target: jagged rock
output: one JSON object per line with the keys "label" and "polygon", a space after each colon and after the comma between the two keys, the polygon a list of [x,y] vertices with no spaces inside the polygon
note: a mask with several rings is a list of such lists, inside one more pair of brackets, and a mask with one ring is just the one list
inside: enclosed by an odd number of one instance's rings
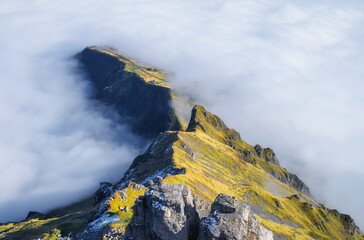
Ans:
{"label": "jagged rock", "polygon": [[249,206],[237,200],[233,197],[223,194],[219,195],[211,206],[206,202],[201,200],[197,197],[192,195],[190,190],[186,185],[180,184],[169,184],[163,183],[160,177],[155,185],[151,185],[146,192],[145,196],[139,197],[133,207],[134,215],[131,222],[128,226],[126,232],[126,239],[144,240],[155,239],[161,240],[170,239],[190,240],[197,239],[201,240],[214,239],[255,239],[268,240],[273,239],[273,234],[259,224],[254,214],[250,212]]}
{"label": "jagged rock", "polygon": [[335,209],[331,210],[328,211],[331,213],[341,221],[346,231],[352,236],[354,236],[356,232],[360,233],[360,229],[359,228],[355,223],[353,219],[352,219],[350,215],[340,213]]}
{"label": "jagged rock", "polygon": [[97,203],[101,201],[110,196],[113,192],[112,184],[107,182],[101,182],[100,185],[99,189],[95,192],[94,197],[95,202]]}
{"label": "jagged rock", "polygon": [[236,209],[238,202],[235,198],[236,197],[229,196],[222,193],[218,195],[211,207],[212,212],[217,211],[221,213],[233,213],[237,210]]}
{"label": "jagged rock", "polygon": [[256,144],[254,148],[258,156],[258,157],[262,157],[262,154],[264,150],[261,146],[257,144],[257,146]]}
{"label": "jagged rock", "polygon": [[285,171],[283,177],[276,172],[274,171],[269,171],[269,173],[280,181],[291,186],[297,190],[298,191],[308,196],[312,196],[310,191],[308,187],[302,180],[297,177],[297,175],[286,172]]}
{"label": "jagged rock", "polygon": [[276,165],[280,166],[279,161],[274,152],[271,148],[263,148],[258,144],[254,146],[254,149],[258,157],[262,158],[267,161]]}
{"label": "jagged rock", "polygon": [[204,211],[208,211],[202,208],[203,202],[193,197],[190,190],[187,186],[180,184],[169,184],[163,183],[161,179],[158,179],[157,183],[149,187],[144,196],[138,198],[133,208],[134,214],[133,218],[126,231],[126,235],[127,239],[135,239],[139,240],[150,239],[182,239],[197,239],[199,227],[200,217],[205,216]]}
{"label": "jagged rock", "polygon": [[280,166],[279,162],[274,152],[271,148],[265,148],[263,152],[263,155],[265,160],[274,164]]}
{"label": "jagged rock", "polygon": [[200,223],[200,229],[199,240],[209,240],[213,239],[216,240],[220,239],[229,240],[251,239],[268,240],[273,240],[273,233],[260,225],[255,215],[250,210],[250,206],[237,200],[233,197],[223,194],[219,194],[212,205],[211,214]]}

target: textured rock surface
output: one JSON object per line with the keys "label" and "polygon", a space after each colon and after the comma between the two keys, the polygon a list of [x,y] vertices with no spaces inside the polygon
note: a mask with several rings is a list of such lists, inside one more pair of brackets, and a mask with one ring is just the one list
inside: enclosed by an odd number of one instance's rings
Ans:
{"label": "textured rock surface", "polygon": [[230,196],[220,193],[212,205],[211,210],[211,214],[201,222],[200,229],[199,240],[222,239],[230,240],[250,239],[273,240],[273,233],[260,225],[259,224],[257,219],[250,209],[249,205],[243,203]]}
{"label": "textured rock surface", "polygon": [[[149,137],[155,137],[161,132],[170,129],[179,129],[179,123],[175,121],[175,113],[173,108],[171,107],[172,93],[170,88],[149,84],[138,75],[136,73],[125,71],[125,64],[114,55],[108,54],[93,48],[85,48],[77,57],[94,86],[95,97],[108,105],[114,106],[127,123],[131,125],[134,132]],[[174,122],[174,126],[170,126]]]}
{"label": "textured rock surface", "polygon": [[100,185],[99,189],[95,192],[94,197],[95,202],[97,203],[101,201],[110,196],[113,192],[113,187],[111,183],[105,182],[101,182]]}
{"label": "textured rock surface", "polygon": [[310,191],[306,184],[303,181],[297,177],[297,175],[286,172],[285,171],[284,176],[282,176],[273,171],[270,171],[269,173],[280,181],[294,188],[298,191],[308,196],[312,196]]}
{"label": "textured rock surface", "polygon": [[219,195],[211,206],[207,203],[192,195],[190,190],[186,185],[180,184],[164,184],[161,179],[155,185],[151,185],[145,195],[137,200],[133,208],[134,212],[133,218],[126,231],[126,238],[139,240],[146,239],[185,239],[198,239],[202,240],[213,239],[273,239],[273,234],[260,225],[253,213],[251,213],[249,206],[237,200],[233,197],[222,194]]}
{"label": "textured rock surface", "polygon": [[131,223],[128,227],[126,233],[126,237],[129,239],[182,239],[197,239],[199,230],[199,223],[204,212],[203,203],[193,197],[190,190],[187,186],[180,184],[164,184],[161,179],[154,185],[151,185],[144,196],[140,197],[136,202],[133,208],[134,214]]}

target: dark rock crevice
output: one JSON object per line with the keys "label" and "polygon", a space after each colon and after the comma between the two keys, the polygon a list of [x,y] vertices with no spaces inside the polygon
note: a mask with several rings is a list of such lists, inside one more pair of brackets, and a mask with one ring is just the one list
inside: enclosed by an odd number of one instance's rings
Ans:
{"label": "dark rock crevice", "polygon": [[182,240],[205,240],[209,239],[222,240],[252,239],[265,240],[273,240],[273,236],[272,232],[266,229],[259,224],[255,216],[250,210],[249,205],[243,203],[230,196],[223,194],[218,195],[218,196],[212,205],[200,199],[192,194],[190,189],[186,185],[180,184],[169,184],[163,183],[160,177],[156,184],[150,186],[145,195],[138,198],[133,208],[134,214],[130,224],[128,226],[125,235],[126,239],[141,240],[165,240],[169,239]]}

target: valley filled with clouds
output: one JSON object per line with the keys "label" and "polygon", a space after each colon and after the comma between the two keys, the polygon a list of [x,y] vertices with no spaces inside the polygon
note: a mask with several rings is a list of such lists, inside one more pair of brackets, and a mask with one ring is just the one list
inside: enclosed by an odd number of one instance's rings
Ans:
{"label": "valley filled with clouds", "polygon": [[95,191],[100,181],[118,181],[135,156],[143,152],[148,142],[131,133],[127,126],[115,124],[117,115],[112,110],[90,99],[91,87],[77,68],[77,64],[72,57],[88,45],[112,46],[125,54],[174,73],[170,80],[173,87],[181,91],[219,116],[231,127],[235,128],[247,142],[273,148],[283,166],[300,176],[319,201],[350,215],[364,228],[364,210],[362,206],[364,177],[364,159],[361,152],[364,141],[363,49],[364,5],[361,1],[282,1],[278,0],[242,1],[229,0],[191,1],[144,0],[128,1],[119,0],[107,1],[49,1],[3,0],[0,4],[0,133],[0,217],[0,222],[23,219],[29,210],[43,211],[79,200]]}

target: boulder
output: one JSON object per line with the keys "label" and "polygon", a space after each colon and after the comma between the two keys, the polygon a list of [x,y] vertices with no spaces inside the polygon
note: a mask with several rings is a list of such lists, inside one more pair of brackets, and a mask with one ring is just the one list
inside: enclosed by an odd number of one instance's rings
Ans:
{"label": "boulder", "polygon": [[186,185],[180,184],[167,184],[162,182],[162,179],[159,178],[155,185],[151,185],[144,196],[139,197],[133,207],[134,215],[131,222],[128,226],[126,232],[126,238],[139,240],[150,239],[174,239],[178,240],[193,239],[197,239],[199,232],[199,226],[200,218],[207,216],[208,209],[203,207],[208,207],[208,204],[204,204],[204,202],[193,196],[190,189]]}
{"label": "boulder", "polygon": [[165,240],[169,239],[180,240],[232,239],[248,239],[273,240],[273,233],[261,226],[255,216],[250,210],[249,206],[235,199],[234,197],[223,194],[219,194],[212,205],[200,199],[192,194],[190,189],[186,185],[180,184],[168,184],[164,183],[160,177],[155,184],[150,186],[145,195],[138,198],[133,208],[134,214],[132,219],[126,230],[125,239],[144,240]]}
{"label": "boulder", "polygon": [[198,240],[233,240],[250,239],[269,240],[273,240],[273,233],[260,225],[255,215],[250,210],[250,206],[242,202],[238,201],[233,197],[223,194],[219,194],[212,205],[210,215],[200,223],[200,232]]}

